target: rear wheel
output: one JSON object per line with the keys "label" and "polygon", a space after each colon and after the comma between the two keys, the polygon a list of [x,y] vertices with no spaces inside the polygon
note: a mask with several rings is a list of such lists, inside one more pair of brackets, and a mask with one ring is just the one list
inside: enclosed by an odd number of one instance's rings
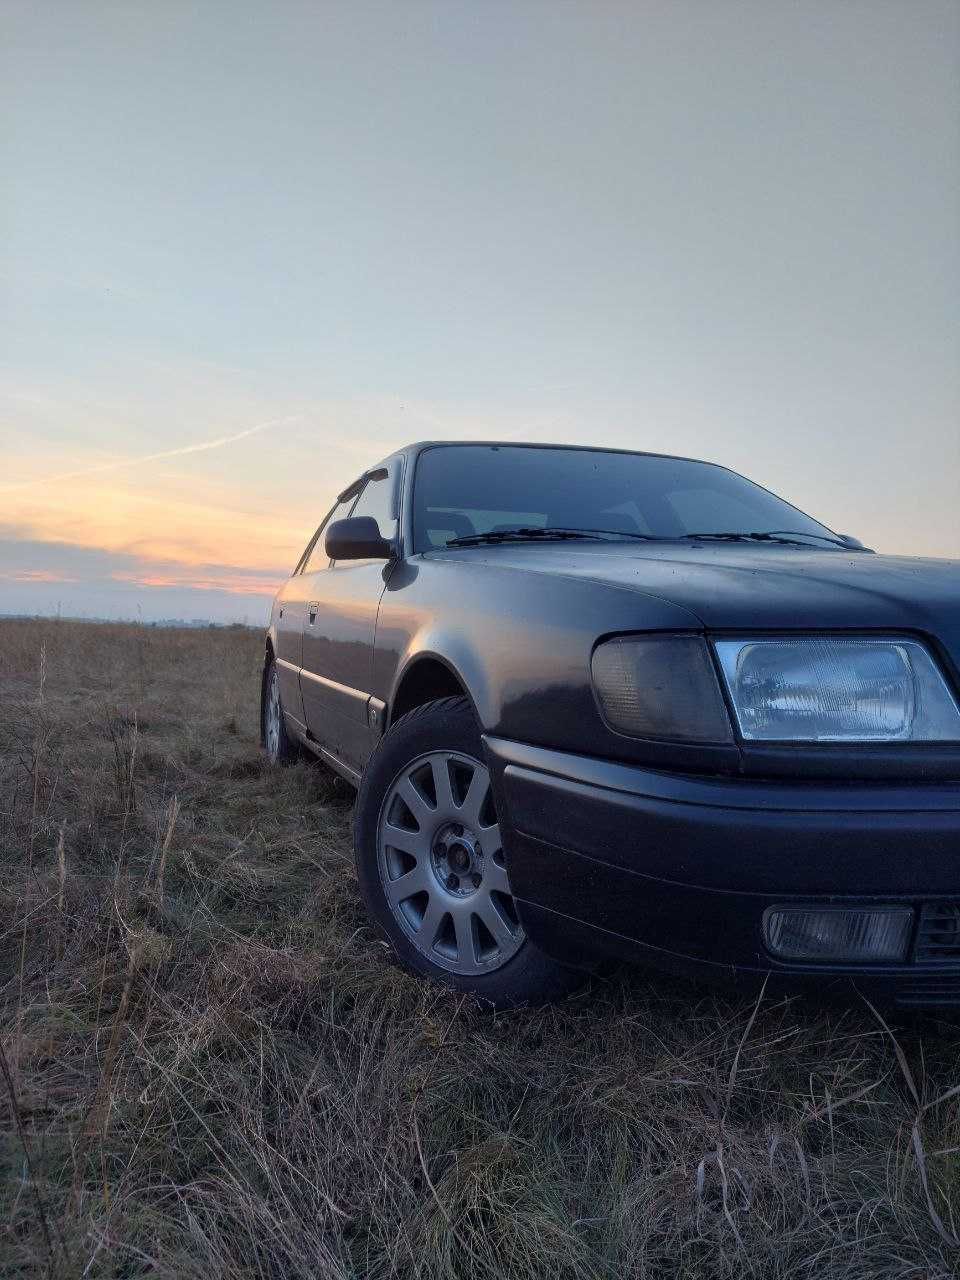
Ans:
{"label": "rear wheel", "polygon": [[266,675],[263,704],[263,740],[269,760],[275,765],[291,762],[299,757],[299,745],[288,733],[282,706],[278,668],[275,660],[271,659]]}
{"label": "rear wheel", "polygon": [[573,973],[535,949],[525,935],[510,888],[490,778],[475,717],[466,698],[449,698],[415,709],[392,726],[367,765],[359,793],[355,829],[358,876],[365,903],[406,967],[502,1006],[549,999],[565,992],[575,980]]}

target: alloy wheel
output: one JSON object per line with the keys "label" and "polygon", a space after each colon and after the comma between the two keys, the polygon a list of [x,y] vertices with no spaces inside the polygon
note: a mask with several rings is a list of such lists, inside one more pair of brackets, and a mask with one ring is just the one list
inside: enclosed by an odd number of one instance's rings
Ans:
{"label": "alloy wheel", "polygon": [[265,743],[270,760],[275,762],[278,758],[280,749],[281,709],[279,679],[276,665],[273,665],[270,673],[266,704],[264,729]]}
{"label": "alloy wheel", "polygon": [[436,751],[417,757],[402,769],[387,791],[378,822],[378,865],[387,903],[404,933],[427,959],[444,969],[465,977],[497,970],[515,955],[525,941],[507,877],[488,769],[479,760],[462,752]]}

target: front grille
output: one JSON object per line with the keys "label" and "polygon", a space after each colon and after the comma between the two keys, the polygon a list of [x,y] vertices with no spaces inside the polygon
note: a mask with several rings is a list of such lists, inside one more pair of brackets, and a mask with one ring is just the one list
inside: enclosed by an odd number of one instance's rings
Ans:
{"label": "front grille", "polygon": [[944,903],[930,902],[922,905],[914,949],[914,960],[918,963],[960,962],[960,903],[954,902]]}
{"label": "front grille", "polygon": [[926,977],[919,977],[898,982],[894,990],[894,999],[898,1005],[918,1007],[927,1006],[947,1006],[955,1008],[960,1005],[960,977],[930,975]]}

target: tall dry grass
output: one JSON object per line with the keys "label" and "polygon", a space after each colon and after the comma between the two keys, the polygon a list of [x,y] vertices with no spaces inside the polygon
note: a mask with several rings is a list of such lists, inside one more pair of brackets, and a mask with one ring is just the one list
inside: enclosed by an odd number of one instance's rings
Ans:
{"label": "tall dry grass", "polygon": [[558,1007],[496,1015],[399,973],[365,922],[356,894],[348,839],[352,794],[316,765],[271,772],[259,754],[255,721],[261,638],[244,630],[179,631],[123,626],[9,620],[0,623],[0,838],[2,913],[2,1275],[74,1277],[368,1277],[585,1280],[631,1277],[946,1277],[956,1274],[960,1225],[960,1017],[887,1028],[867,1009],[820,1011],[780,1000],[745,1004],[634,974],[616,974]]}

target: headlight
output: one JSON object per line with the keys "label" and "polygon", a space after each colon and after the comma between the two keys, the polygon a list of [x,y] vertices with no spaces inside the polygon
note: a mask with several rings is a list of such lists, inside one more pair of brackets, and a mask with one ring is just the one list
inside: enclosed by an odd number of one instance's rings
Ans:
{"label": "headlight", "polygon": [[704,743],[726,743],[732,741],[732,731],[711,657],[704,640],[698,636],[673,635],[617,638],[598,645],[592,659],[593,682],[605,717],[613,728],[630,736]]}
{"label": "headlight", "polygon": [[868,639],[823,636],[756,640],[719,640],[715,647],[743,739],[769,741],[900,742],[960,741],[960,710],[943,677],[922,645],[906,638]]}

